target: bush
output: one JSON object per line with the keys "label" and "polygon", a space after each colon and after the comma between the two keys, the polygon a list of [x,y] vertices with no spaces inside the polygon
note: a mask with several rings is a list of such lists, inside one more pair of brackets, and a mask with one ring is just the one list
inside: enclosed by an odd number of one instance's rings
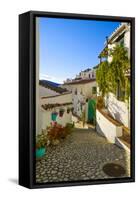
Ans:
{"label": "bush", "polygon": [[51,143],[52,141],[52,144],[54,140],[59,140],[64,138],[69,134],[71,133],[73,126],[73,124],[68,123],[64,128],[62,125],[55,123],[54,124],[47,128],[47,132],[48,132],[47,136]]}
{"label": "bush", "polygon": [[104,98],[102,96],[98,96],[97,99],[97,108],[100,109],[104,108]]}

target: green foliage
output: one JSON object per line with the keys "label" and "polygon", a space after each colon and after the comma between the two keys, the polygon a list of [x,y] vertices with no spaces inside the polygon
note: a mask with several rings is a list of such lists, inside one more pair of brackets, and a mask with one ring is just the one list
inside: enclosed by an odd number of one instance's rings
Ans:
{"label": "green foliage", "polygon": [[96,94],[97,90],[95,86],[93,87],[92,88],[92,94]]}
{"label": "green foliage", "polygon": [[118,89],[117,88],[119,82],[121,88],[123,89],[125,88],[127,77],[126,79],[125,73],[127,69],[128,71],[129,65],[129,63],[127,51],[124,47],[117,45],[111,52],[110,50],[110,54],[112,57],[113,58],[111,63],[110,66],[111,71],[112,75],[111,77],[110,75],[110,81],[112,84],[113,91],[114,90]]}
{"label": "green foliage", "polygon": [[48,134],[47,135],[50,142],[53,143],[54,140],[59,140],[64,138],[73,131],[73,124],[69,123],[68,122],[64,128],[62,125],[55,123],[53,124],[55,125],[52,125],[48,127],[47,126],[47,130]]}
{"label": "green foliage", "polygon": [[42,134],[40,135],[38,135],[36,139],[36,148],[39,148],[37,149],[42,148],[46,147],[47,143],[47,138]]}
{"label": "green foliage", "polygon": [[98,96],[97,99],[96,107],[99,109],[102,109],[104,106],[104,98],[102,96]]}
{"label": "green foliage", "polygon": [[104,95],[107,94],[109,90],[108,86],[109,86],[108,80],[107,75],[108,77],[108,70],[109,68],[108,63],[109,62],[106,61],[102,62],[99,66],[99,67],[96,72],[96,80],[97,80],[100,91],[102,94],[102,96],[106,96]]}
{"label": "green foliage", "polygon": [[[99,86],[99,89],[103,97],[104,96],[109,92],[113,92],[115,95],[118,88],[119,86],[123,92],[124,90],[125,92],[125,99],[127,99],[128,101],[130,94],[130,84],[128,79],[125,75],[125,72],[130,69],[130,65],[128,57],[128,53],[126,49],[122,46],[118,45],[112,49],[108,50],[108,55],[112,57],[112,59],[111,63],[109,63],[106,61],[102,62],[97,70],[96,75],[96,79]],[[104,55],[102,56],[105,58],[106,58]]]}

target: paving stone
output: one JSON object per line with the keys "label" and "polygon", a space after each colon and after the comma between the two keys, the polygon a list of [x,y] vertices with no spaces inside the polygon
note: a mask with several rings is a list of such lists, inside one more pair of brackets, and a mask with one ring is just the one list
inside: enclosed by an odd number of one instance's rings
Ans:
{"label": "paving stone", "polygon": [[113,162],[117,163],[123,166],[126,170],[125,176],[130,176],[130,155],[126,155],[125,151],[113,144],[108,143],[106,139],[98,135],[94,130],[90,129],[75,129],[75,131],[66,138],[59,144],[55,146],[49,146],[46,153],[45,157],[41,161],[39,160],[36,161],[36,182],[41,183],[41,182],[64,181],[82,180],[101,179],[110,178],[108,175],[104,174],[102,169],[105,164]]}

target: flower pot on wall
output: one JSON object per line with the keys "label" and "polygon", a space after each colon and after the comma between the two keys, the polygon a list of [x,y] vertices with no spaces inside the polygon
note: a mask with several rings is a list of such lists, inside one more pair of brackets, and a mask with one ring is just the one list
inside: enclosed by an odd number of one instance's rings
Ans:
{"label": "flower pot on wall", "polygon": [[69,114],[71,110],[70,108],[67,108],[67,113]]}
{"label": "flower pot on wall", "polygon": [[60,117],[62,117],[65,111],[64,109],[60,109],[59,114]]}
{"label": "flower pot on wall", "polygon": [[51,115],[51,117],[52,121],[56,121],[56,120],[58,113],[57,112],[53,112]]}

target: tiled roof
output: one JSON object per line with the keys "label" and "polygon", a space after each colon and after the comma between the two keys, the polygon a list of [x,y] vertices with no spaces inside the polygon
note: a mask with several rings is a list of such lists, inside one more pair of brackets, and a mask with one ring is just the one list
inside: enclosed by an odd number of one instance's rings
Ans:
{"label": "tiled roof", "polygon": [[79,80],[76,80],[68,83],[64,83],[64,85],[68,85],[79,84],[84,84],[92,82],[95,82],[97,80],[95,79],[83,79]]}
{"label": "tiled roof", "polygon": [[60,94],[65,93],[63,92],[67,92],[67,89],[59,87],[59,84],[56,84],[56,83],[45,80],[39,80],[39,85],[43,86],[44,87],[54,91]]}

